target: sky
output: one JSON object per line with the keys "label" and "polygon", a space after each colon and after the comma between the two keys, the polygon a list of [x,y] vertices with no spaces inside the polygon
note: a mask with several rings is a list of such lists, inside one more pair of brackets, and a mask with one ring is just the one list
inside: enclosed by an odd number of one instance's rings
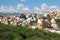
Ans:
{"label": "sky", "polygon": [[38,12],[47,11],[60,11],[60,0],[0,0],[0,12],[4,12],[4,13],[8,12],[12,13],[17,12],[21,13],[22,12],[33,12],[40,11]]}

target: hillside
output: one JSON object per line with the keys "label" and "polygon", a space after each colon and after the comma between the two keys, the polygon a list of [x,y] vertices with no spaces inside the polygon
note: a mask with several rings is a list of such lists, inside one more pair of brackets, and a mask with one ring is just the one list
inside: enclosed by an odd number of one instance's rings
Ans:
{"label": "hillside", "polygon": [[0,23],[0,40],[60,40],[60,35],[55,33],[48,32],[42,31],[44,30],[37,29],[33,30],[35,29],[28,29],[26,25],[26,27],[21,27],[23,26],[19,25],[17,27],[10,25],[5,25]]}
{"label": "hillside", "polygon": [[[11,15],[15,16],[21,14],[27,14],[25,13],[0,13],[0,16],[13,16]],[[31,12],[30,14],[32,14]]]}
{"label": "hillside", "polygon": [[18,15],[22,13],[0,13],[0,16],[7,16]]}

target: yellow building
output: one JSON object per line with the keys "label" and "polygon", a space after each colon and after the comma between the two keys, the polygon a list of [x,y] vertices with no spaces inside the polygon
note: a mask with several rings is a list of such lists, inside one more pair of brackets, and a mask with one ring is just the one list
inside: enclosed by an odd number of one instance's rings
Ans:
{"label": "yellow building", "polygon": [[58,15],[56,16],[60,16],[60,12],[55,13]]}

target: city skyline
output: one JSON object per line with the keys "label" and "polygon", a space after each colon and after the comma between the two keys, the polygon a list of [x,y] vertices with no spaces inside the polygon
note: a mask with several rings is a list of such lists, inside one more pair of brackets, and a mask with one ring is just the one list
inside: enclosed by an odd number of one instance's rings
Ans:
{"label": "city skyline", "polygon": [[18,12],[30,12],[43,11],[60,11],[60,7],[59,3],[60,5],[60,0],[0,0],[0,12],[5,12],[3,13],[9,12],[13,12],[11,13]]}

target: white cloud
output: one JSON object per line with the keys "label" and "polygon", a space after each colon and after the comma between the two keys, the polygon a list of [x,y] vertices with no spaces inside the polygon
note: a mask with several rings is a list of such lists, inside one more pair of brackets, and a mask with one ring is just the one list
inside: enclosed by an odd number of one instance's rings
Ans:
{"label": "white cloud", "polygon": [[52,11],[60,11],[60,7],[59,9],[57,6],[49,6],[49,10]]}
{"label": "white cloud", "polygon": [[46,9],[45,10],[48,9],[48,5],[44,3],[42,4],[41,5],[41,9],[44,9],[42,10]]}
{"label": "white cloud", "polygon": [[28,0],[26,0],[19,0],[23,2],[26,1]]}
{"label": "white cloud", "polygon": [[49,6],[45,3],[44,3],[42,4],[41,5],[41,9],[45,11],[59,11],[60,9],[56,6],[52,5],[54,6]]}
{"label": "white cloud", "polygon": [[29,11],[29,8],[28,7],[24,7],[23,10],[25,11]]}
{"label": "white cloud", "polygon": [[40,9],[38,7],[34,7],[34,10],[39,11]]}
{"label": "white cloud", "polygon": [[8,8],[2,5],[1,7],[0,5],[0,12],[6,13],[6,10]]}
{"label": "white cloud", "polygon": [[17,8],[17,10],[29,11],[29,8],[26,6],[22,4],[18,3]]}
{"label": "white cloud", "polygon": [[19,10],[23,8],[25,6],[22,4],[18,3],[17,8],[17,10]]}
{"label": "white cloud", "polygon": [[23,11],[21,12],[25,12],[29,11],[29,8],[26,6],[22,4],[18,3],[17,7],[15,8],[16,7],[9,5],[11,6],[3,6],[5,5],[0,6],[0,12],[5,13],[9,12],[10,13],[19,12]]}
{"label": "white cloud", "polygon": [[58,8],[55,6],[50,6],[51,9]]}
{"label": "white cloud", "polygon": [[0,6],[0,11],[1,13],[5,13],[9,12],[10,13],[14,13],[15,11],[14,7],[12,6],[7,7],[5,6]]}
{"label": "white cloud", "polygon": [[56,11],[60,11],[60,9],[56,9]]}
{"label": "white cloud", "polygon": [[55,11],[60,11],[60,9],[54,9],[56,10],[52,10]]}
{"label": "white cloud", "polygon": [[13,6],[9,6],[7,10],[7,12],[12,13],[16,12],[15,11],[14,7]]}
{"label": "white cloud", "polygon": [[[18,3],[15,9],[13,5],[12,7],[11,5],[7,7],[7,6],[2,5],[1,7],[0,5],[0,12],[6,13],[7,12],[11,13],[23,11],[21,12],[26,12],[30,11],[28,12],[32,11],[26,6],[22,4]],[[41,12],[44,11],[60,11],[60,8],[59,8],[56,6],[55,5],[49,6],[45,3],[42,3],[41,6],[41,8],[36,7],[35,6],[33,10]]]}

